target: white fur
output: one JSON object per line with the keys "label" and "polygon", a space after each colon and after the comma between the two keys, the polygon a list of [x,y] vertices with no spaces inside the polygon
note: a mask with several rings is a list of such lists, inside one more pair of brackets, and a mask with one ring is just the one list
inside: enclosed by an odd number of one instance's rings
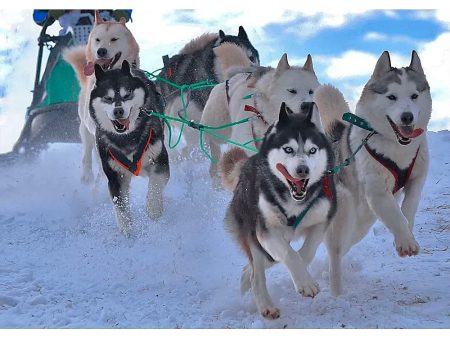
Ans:
{"label": "white fur", "polygon": [[[393,232],[396,249],[400,256],[415,255],[419,252],[419,246],[412,233],[415,215],[420,199],[420,195],[426,178],[429,159],[426,132],[431,110],[431,97],[428,89],[420,93],[417,91],[415,83],[408,80],[405,70],[402,68],[401,84],[395,83],[388,84],[388,92],[383,94],[372,93],[365,89],[356,107],[356,114],[367,120],[379,134],[374,135],[369,142],[371,148],[391,159],[402,169],[409,167],[419,147],[420,149],[411,175],[403,190],[393,195],[394,181],[393,175],[364,149],[357,154],[355,163],[344,171],[346,185],[341,184],[337,187],[338,207],[337,214],[326,235],[326,242],[330,259],[330,277],[332,293],[336,295],[342,292],[342,283],[341,260],[351,247],[363,238],[378,218]],[[411,141],[409,145],[400,145],[386,117],[387,114],[396,123],[400,124],[400,114],[405,111],[410,111],[414,116],[414,127],[424,129],[424,133]],[[350,133],[350,145],[354,151],[368,132],[355,126]],[[322,107],[343,106],[342,99],[335,102],[322,102],[321,100],[327,97],[339,98],[343,95],[321,95],[321,99],[316,100],[322,115]],[[376,80],[383,68],[390,69],[390,64],[384,65],[389,59],[386,51],[377,63],[372,79]],[[344,158],[348,156],[346,138],[345,134],[340,146],[340,151]],[[413,53],[412,62],[416,71],[423,74],[419,59]],[[397,100],[388,100],[387,95],[396,95]],[[400,207],[398,200],[404,192],[404,198]],[[418,93],[417,99],[410,99],[413,93]],[[336,90],[331,87],[324,90]]]}
{"label": "white fur", "polygon": [[[308,185],[312,185],[320,180],[326,170],[327,154],[325,149],[320,149],[308,139],[307,139],[305,143],[298,143],[297,141],[293,140],[282,146],[281,149],[273,149],[268,154],[268,160],[271,171],[289,188],[289,185],[284,177],[276,167],[276,163],[282,163],[285,167],[292,177],[301,178],[295,173],[299,165],[306,165],[309,169],[310,173],[308,177],[309,181]],[[290,147],[294,150],[292,154],[287,154],[283,149],[285,147]],[[315,154],[309,154],[310,148],[316,148],[317,150]]]}
{"label": "white fur", "polygon": [[[254,142],[254,138],[262,138],[270,125],[277,120],[280,107],[283,101],[295,113],[299,113],[301,103],[313,101],[313,91],[320,85],[312,67],[312,62],[309,56],[304,67],[291,67],[288,63],[286,53],[281,58],[276,69],[271,69],[259,78],[248,78],[248,73],[238,73],[229,80],[229,91],[230,101],[227,103],[226,88],[225,83],[221,83],[214,87],[204,108],[201,123],[207,125],[216,126],[250,117],[253,118],[248,122],[240,124],[215,132],[240,144],[249,142],[247,146],[259,149],[259,144]],[[207,135],[206,139],[210,146],[214,159],[219,160],[221,155],[220,146],[224,141]],[[261,113],[267,123],[266,124],[252,112],[244,111],[245,105],[253,106]],[[216,169],[213,163],[210,170],[213,179],[216,174]],[[248,155],[253,155],[253,151],[245,150]],[[248,95],[252,95],[251,99],[242,99]],[[294,94],[288,91],[295,91]]]}
{"label": "white fur", "polygon": [[[113,103],[104,102],[103,98],[98,97],[92,100],[92,105],[101,128],[107,131],[116,132],[111,121],[116,119],[113,113],[114,109],[121,107],[124,111],[123,119],[131,118],[128,130],[124,131],[123,134],[129,133],[133,131],[136,125],[136,119],[138,118],[139,112],[145,101],[145,93],[143,88],[136,88],[132,94],[132,99],[121,101],[121,104],[117,106]],[[129,92],[124,88],[120,88],[121,96],[124,97]],[[111,88],[108,92],[108,97],[113,98],[114,96],[114,92]]]}
{"label": "white fur", "polygon": [[125,25],[125,21],[121,20],[120,22],[96,22],[89,36],[88,43],[84,49],[84,51],[79,47],[69,49],[64,52],[64,58],[72,65],[76,72],[80,83],[80,91],[78,101],[78,113],[81,121],[79,131],[83,147],[82,166],[83,164],[82,182],[87,183],[93,182],[92,161],[92,153],[95,142],[95,134],[96,126],[89,113],[89,102],[90,94],[95,83],[95,75],[88,76],[84,75],[84,67],[87,62],[97,63],[101,61],[98,56],[97,52],[99,48],[107,48],[106,59],[113,58],[116,54],[120,52],[121,56],[114,66],[114,68],[120,68],[122,64],[123,60],[127,60],[130,64],[135,63],[139,68],[139,46],[131,33]]}

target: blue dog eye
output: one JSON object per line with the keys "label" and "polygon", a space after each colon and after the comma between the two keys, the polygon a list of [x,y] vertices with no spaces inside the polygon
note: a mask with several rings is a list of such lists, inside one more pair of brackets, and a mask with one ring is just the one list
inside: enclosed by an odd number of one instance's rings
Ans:
{"label": "blue dog eye", "polygon": [[315,154],[317,152],[317,148],[314,147],[310,149],[309,152],[311,154]]}
{"label": "blue dog eye", "polygon": [[294,153],[293,152],[293,148],[289,147],[284,147],[283,150],[288,154]]}

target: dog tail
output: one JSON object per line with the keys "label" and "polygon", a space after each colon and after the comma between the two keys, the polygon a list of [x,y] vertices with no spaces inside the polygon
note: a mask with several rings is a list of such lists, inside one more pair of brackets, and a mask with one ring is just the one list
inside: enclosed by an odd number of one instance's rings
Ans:
{"label": "dog tail", "polygon": [[233,192],[237,185],[243,164],[247,161],[248,157],[244,150],[240,148],[233,148],[226,152],[221,158],[218,165],[219,169],[219,173],[222,179],[222,184],[227,191]]}
{"label": "dog tail", "polygon": [[88,79],[84,72],[84,69],[87,62],[86,58],[85,51],[86,46],[80,45],[81,46],[76,46],[68,48],[63,51],[63,59],[71,65],[75,71],[77,77],[79,81],[82,85],[86,84]]}
{"label": "dog tail", "polygon": [[342,121],[342,115],[346,112],[350,112],[350,108],[343,95],[338,89],[331,85],[327,84],[328,85],[322,85],[315,89],[314,100],[318,108],[323,126],[326,134],[333,140],[337,140],[341,138],[346,126]]}
{"label": "dog tail", "polygon": [[222,81],[230,79],[236,72],[236,68],[246,69],[250,67],[252,64],[248,57],[247,53],[239,46],[233,43],[223,43],[213,49],[216,56],[219,67],[221,71]]}

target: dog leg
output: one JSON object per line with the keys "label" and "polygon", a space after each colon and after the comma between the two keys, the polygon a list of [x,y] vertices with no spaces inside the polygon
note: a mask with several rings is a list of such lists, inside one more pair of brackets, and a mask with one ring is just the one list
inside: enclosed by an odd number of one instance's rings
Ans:
{"label": "dog leg", "polygon": [[293,249],[290,245],[276,229],[269,229],[261,233],[257,233],[257,237],[263,248],[272,256],[274,260],[279,261],[287,267],[297,291],[306,297],[313,297],[318,294],[319,288],[310,275],[308,271],[305,263],[299,253]]}
{"label": "dog leg", "polygon": [[108,170],[109,168],[104,172],[108,178],[108,185],[113,204],[115,208],[117,222],[120,230],[125,236],[129,237],[130,235],[132,221],[131,220],[131,212],[129,202],[129,188],[131,179],[131,175],[122,175],[119,173],[112,170]]}
{"label": "dog leg", "polygon": [[221,155],[221,152],[220,145],[210,139],[209,142],[212,158],[218,162],[212,162],[211,160],[209,171],[210,176],[212,180],[213,188],[217,189],[221,189],[222,187],[221,179],[218,172],[218,168],[217,164],[220,159]]}
{"label": "dog leg", "polygon": [[81,178],[82,182],[88,184],[94,181],[94,175],[92,169],[92,154],[95,142],[94,136],[91,134],[82,121],[80,124],[79,131],[83,147],[82,163],[83,169],[82,177]]}
{"label": "dog leg", "polygon": [[323,240],[324,235],[326,230],[326,223],[322,223],[310,227],[306,229],[307,233],[305,237],[305,240],[302,246],[298,251],[304,261],[306,265],[309,265],[312,261],[316,253],[318,247]]}
{"label": "dog leg", "polygon": [[350,250],[351,246],[363,237],[362,232],[357,230],[359,225],[356,221],[356,208],[354,204],[354,198],[349,191],[341,186],[336,188],[338,204],[336,213],[325,234],[325,244],[327,249],[329,264],[329,276],[331,293],[334,297],[342,294],[342,258]]}
{"label": "dog leg", "polygon": [[160,218],[162,214],[164,209],[163,204],[163,192],[169,178],[168,174],[164,172],[160,173],[158,172],[154,172],[149,180],[149,185],[147,197],[147,212],[148,216],[154,220],[156,220]]}
{"label": "dog leg", "polygon": [[162,142],[163,141],[158,141],[148,149],[151,154],[151,158],[155,158],[152,162],[153,164],[146,168],[149,179],[146,210],[149,217],[155,220],[159,219],[163,212],[163,191],[168,182],[170,176],[169,161],[167,150]]}
{"label": "dog leg", "polygon": [[331,294],[334,296],[338,296],[343,293],[342,282],[342,259],[343,255],[339,247],[335,245],[331,244],[333,238],[329,238],[331,233],[327,233],[327,249],[329,261],[329,275]]}
{"label": "dog leg", "polygon": [[376,181],[372,184],[368,183],[368,186],[372,187],[372,190],[367,196],[368,203],[375,214],[390,230],[393,234],[397,251],[400,257],[417,255],[419,251],[419,246],[409,228],[408,220],[403,214],[393,195],[383,190],[383,185],[378,185]]}
{"label": "dog leg", "polygon": [[[240,286],[240,291],[242,295],[246,293],[251,287],[252,273],[252,265],[249,263],[244,266],[241,273]],[[266,270],[278,262],[272,261],[267,260],[269,259],[265,259],[264,264],[264,266],[265,270]]]}
{"label": "dog leg", "polygon": [[409,230],[412,232],[414,225],[415,217],[418,207],[423,186],[425,179],[425,175],[423,178],[417,179],[411,181],[405,186],[404,190],[405,196],[401,208],[402,212],[408,220]]}
{"label": "dog leg", "polygon": [[410,231],[412,232],[414,225],[415,216],[419,205],[421,193],[426,179],[428,169],[427,165],[429,158],[426,139],[425,139],[421,146],[415,165],[413,175],[407,183],[404,188],[404,192],[405,196],[401,208],[402,212],[405,216],[407,218]]}
{"label": "dog leg", "polygon": [[252,269],[251,282],[251,286],[253,293],[254,299],[258,310],[264,318],[271,319],[275,319],[279,318],[280,314],[280,310],[278,308],[274,307],[266,286],[265,267],[265,262],[267,259],[262,251],[254,246],[256,245],[251,244],[250,246],[251,254],[253,259],[251,265]]}

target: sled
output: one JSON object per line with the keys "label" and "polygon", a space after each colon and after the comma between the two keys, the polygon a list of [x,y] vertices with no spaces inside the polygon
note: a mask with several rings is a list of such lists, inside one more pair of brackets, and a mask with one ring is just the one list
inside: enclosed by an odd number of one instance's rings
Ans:
{"label": "sled", "polygon": [[[26,158],[31,159],[35,157],[51,143],[77,143],[81,142],[79,134],[78,99],[80,88],[74,70],[62,57],[62,53],[65,48],[70,46],[86,44],[95,19],[93,10],[70,11],[50,10],[35,10],[32,17],[36,23],[42,26],[38,39],[38,52],[32,101],[25,114],[25,123],[18,139],[9,153],[0,154],[0,164],[6,164],[19,159]],[[57,19],[63,28],[59,35],[47,35],[47,30]],[[130,18],[131,10],[123,10],[111,11],[106,10],[100,13],[112,13]],[[46,46],[50,51],[44,70],[41,77],[41,70],[43,59],[43,53]]]}

